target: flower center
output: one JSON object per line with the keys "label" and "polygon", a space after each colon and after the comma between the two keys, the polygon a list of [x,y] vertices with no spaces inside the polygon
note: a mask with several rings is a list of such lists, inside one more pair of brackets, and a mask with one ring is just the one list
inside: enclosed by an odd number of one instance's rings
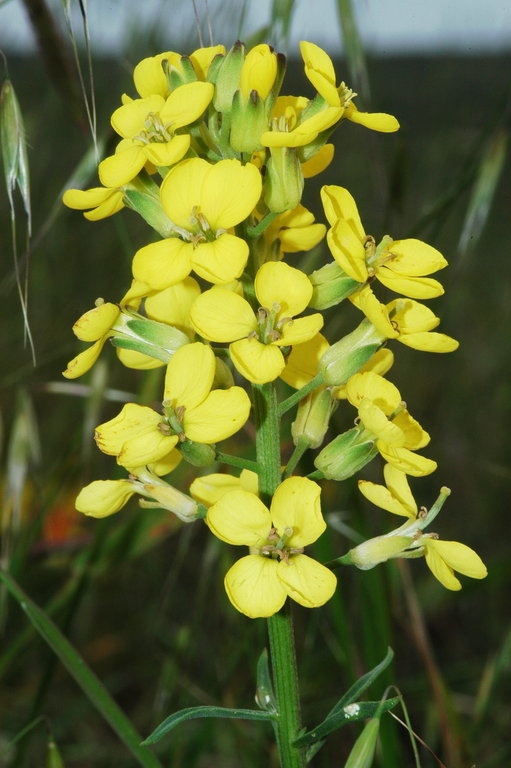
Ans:
{"label": "flower center", "polygon": [[164,416],[158,427],[159,431],[165,435],[178,435],[180,441],[183,442],[186,438],[183,425],[183,419],[185,411],[185,406],[173,406],[170,400],[163,401]]}
{"label": "flower center", "polygon": [[271,528],[267,538],[268,543],[262,546],[259,550],[259,554],[288,563],[290,556],[303,553],[303,547],[299,548],[286,546],[287,542],[294,532],[292,527],[287,526],[281,536],[275,527]]}
{"label": "flower center", "polygon": [[342,81],[339,87],[338,86],[338,91],[340,99],[341,105],[345,108],[358,94],[351,89],[347,87],[347,85]]}
{"label": "flower center", "polygon": [[172,122],[163,123],[161,119],[157,113],[149,113],[144,123],[144,129],[137,135],[133,137],[133,140],[137,140],[143,144],[158,143],[168,143],[173,137],[173,132],[171,127],[174,123]]}
{"label": "flower center", "polygon": [[258,329],[249,334],[249,338],[257,338],[262,344],[270,344],[282,338],[282,329],[285,324],[292,322],[292,317],[284,317],[279,319],[278,315],[281,310],[281,305],[274,301],[271,308],[259,307],[257,314],[257,319]]}

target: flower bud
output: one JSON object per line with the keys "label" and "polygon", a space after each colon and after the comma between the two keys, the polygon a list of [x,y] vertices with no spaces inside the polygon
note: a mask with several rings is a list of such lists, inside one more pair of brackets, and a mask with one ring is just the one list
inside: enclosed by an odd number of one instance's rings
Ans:
{"label": "flower bud", "polygon": [[271,98],[265,101],[260,98],[257,92],[253,90],[245,102],[239,90],[235,93],[233,101],[231,130],[230,135],[230,143],[235,152],[243,152],[252,153],[261,149],[260,136],[267,127]]}
{"label": "flower bud", "polygon": [[121,312],[118,319],[113,327],[112,345],[119,348],[137,351],[167,363],[176,350],[190,341],[189,337],[183,332],[173,326],[143,317]]}
{"label": "flower bud", "polygon": [[216,460],[216,452],[214,447],[210,445],[195,442],[188,440],[186,440],[178,445],[179,449],[185,460],[194,466],[201,467],[206,467],[212,465]]}
{"label": "flower bud", "polygon": [[329,389],[321,387],[310,393],[300,401],[294,421],[291,428],[294,445],[298,445],[299,440],[310,448],[318,448],[322,443],[328,428],[330,417],[338,403],[333,398]]}
{"label": "flower bud", "polygon": [[338,386],[343,384],[365,364],[379,348],[385,340],[369,320],[365,318],[355,330],[331,346],[322,357],[319,364],[319,370],[324,374],[324,383],[331,386]]}
{"label": "flower bud", "polygon": [[350,550],[346,561],[362,570],[368,570],[389,559],[398,556],[411,545],[414,539],[410,536],[391,536],[381,536],[370,539]]}
{"label": "flower bud", "polygon": [[260,99],[264,101],[267,97],[272,89],[277,75],[277,56],[267,44],[260,44],[251,49],[246,55],[240,74],[240,87],[241,95],[244,101],[248,101],[251,96],[252,91],[256,91]]}
{"label": "flower bud", "polygon": [[197,502],[190,497],[171,486],[166,484],[144,484],[144,491],[158,502],[162,508],[169,510],[184,522],[192,522],[197,518],[199,510]]}
{"label": "flower bud", "polygon": [[230,113],[235,92],[239,89],[241,71],[245,56],[245,46],[238,40],[223,59],[219,67],[214,81],[216,86],[213,100],[213,104],[216,111],[223,113]]}
{"label": "flower bud", "polygon": [[360,283],[354,280],[350,277],[338,266],[336,262],[332,262],[311,273],[309,278],[313,286],[313,294],[309,306],[318,310],[323,310],[338,304],[353,293],[360,288]]}
{"label": "flower bud", "polygon": [[319,453],[314,462],[316,468],[320,470],[326,479],[343,480],[349,478],[363,467],[376,456],[378,452],[373,437],[369,436],[367,432],[355,427],[339,435],[332,441]]}
{"label": "flower bud", "polygon": [[264,199],[271,212],[279,212],[294,209],[300,202],[303,190],[304,181],[300,163],[297,154],[296,149],[287,147],[272,147],[270,157],[268,161],[264,187]]}

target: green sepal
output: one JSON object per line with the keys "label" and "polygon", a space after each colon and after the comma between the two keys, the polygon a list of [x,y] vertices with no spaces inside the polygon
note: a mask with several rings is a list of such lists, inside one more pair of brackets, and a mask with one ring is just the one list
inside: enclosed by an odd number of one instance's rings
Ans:
{"label": "green sepal", "polygon": [[243,65],[245,56],[245,45],[238,40],[225,56],[219,67],[215,83],[215,94],[213,98],[213,103],[215,110],[225,114],[229,114],[231,110],[234,93],[239,89],[241,69]]}
{"label": "green sepal", "polygon": [[321,471],[326,479],[333,479],[339,481],[344,480],[352,476],[361,469],[377,455],[378,451],[376,447],[374,438],[364,430],[355,427],[337,436],[323,449],[314,460],[314,465]]}
{"label": "green sepal", "polygon": [[235,709],[211,706],[198,706],[180,710],[167,718],[159,724],[153,732],[142,742],[142,746],[147,746],[156,743],[165,735],[182,722],[189,720],[204,718],[215,718],[245,720],[261,720],[272,721],[275,719],[275,715],[269,712],[257,710],[245,709]]}
{"label": "green sepal", "polygon": [[264,148],[260,141],[261,134],[268,128],[268,116],[274,100],[271,92],[267,99],[262,100],[256,91],[252,91],[246,102],[238,89],[234,95],[232,106],[232,119],[230,135],[230,144],[236,152],[244,152],[251,153]]}
{"label": "green sepal", "polygon": [[319,364],[319,370],[323,373],[325,384],[331,386],[339,386],[347,382],[350,377],[358,372],[363,365],[367,362],[382,345],[386,341],[368,319],[364,319],[355,330],[331,346],[323,355]]}
{"label": "green sepal", "polygon": [[277,703],[271,679],[269,664],[268,652],[265,647],[260,655],[257,664],[257,684],[255,700],[260,709],[275,714],[277,713]]}
{"label": "green sepal", "polygon": [[225,55],[221,53],[217,53],[209,65],[206,81],[216,84],[221,65],[222,65]]}
{"label": "green sepal", "polygon": [[111,337],[110,341],[114,347],[138,352],[147,355],[163,362],[168,363],[172,356],[171,352],[150,345],[140,340],[123,337]]}
{"label": "green sepal", "polygon": [[135,211],[160,235],[164,238],[175,235],[172,223],[164,212],[159,198],[140,191],[136,189],[125,187],[123,193],[123,201],[127,207]]}
{"label": "green sepal", "polygon": [[168,324],[146,318],[139,317],[135,317],[126,321],[125,326],[140,339],[154,345],[159,346],[172,352],[184,345],[189,343],[189,337],[182,331]]}
{"label": "green sepal", "polygon": [[300,202],[303,190],[304,180],[300,162],[295,148],[283,147],[272,147],[266,167],[266,173],[264,185],[264,201],[271,212],[278,212],[294,209]]}
{"label": "green sepal", "polygon": [[334,261],[316,270],[308,277],[313,287],[313,293],[309,305],[311,308],[322,311],[338,304],[361,288],[361,284],[357,281],[349,277]]}
{"label": "green sepal", "polygon": [[173,91],[182,85],[197,81],[198,78],[190,58],[187,56],[181,56],[180,61],[180,69],[169,66],[169,61],[165,59],[162,63],[162,66],[165,73],[170,90]]}
{"label": "green sepal", "polygon": [[185,440],[177,445],[177,447],[186,461],[194,466],[201,467],[206,467],[210,466],[216,462],[216,451],[215,446],[194,442],[189,440]]}

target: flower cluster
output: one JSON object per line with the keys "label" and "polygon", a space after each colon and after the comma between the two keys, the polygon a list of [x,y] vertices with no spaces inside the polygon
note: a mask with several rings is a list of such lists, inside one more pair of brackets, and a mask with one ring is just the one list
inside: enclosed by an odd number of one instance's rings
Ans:
{"label": "flower cluster", "polygon": [[[457,341],[434,330],[440,321],[422,301],[441,296],[443,287],[432,275],[448,265],[441,253],[418,239],[367,235],[352,195],[343,186],[325,185],[320,193],[328,228],[301,204],[304,180],[323,171],[334,159],[330,135],[346,120],[388,134],[400,128],[393,115],[359,111],[354,92],[337,78],[330,56],[313,43],[302,42],[301,51],[311,96],[280,95],[286,60],[267,45],[201,48],[188,56],[169,51],[144,59],[134,68],[134,98],[124,95],[110,122],[120,138],[113,154],[99,162],[100,187],[65,192],[64,203],[94,221],[128,208],[139,214],[156,233],[133,254],[131,284],[118,304],[99,299],[73,326],[77,338],[90,344],[71,361],[63,375],[72,379],[89,371],[109,338],[124,366],[141,369],[166,366],[160,404],[129,403],[96,430],[96,445],[128,473],[125,478],[93,481],[77,496],[77,510],[96,517],[114,514],[136,493],[142,506],[161,506],[188,523],[203,518],[214,535],[227,543],[249,547],[249,553],[232,565],[225,578],[226,591],[235,608],[251,617],[272,616],[289,597],[305,607],[318,607],[331,598],[337,581],[332,570],[303,553],[326,529],[320,506],[321,479],[343,480],[354,475],[379,453],[384,458],[386,487],[361,481],[361,492],[388,511],[408,517],[404,527],[354,548],[338,561],[366,568],[393,557],[424,557],[433,574],[449,589],[459,588],[453,569],[479,579],[486,574],[481,561],[470,548],[422,532],[442,506],[418,512],[406,478],[434,472],[437,462],[417,452],[429,444],[430,436],[411,415],[397,387],[385,377],[393,363],[394,340],[420,351],[449,352],[457,348]],[[281,465],[278,410],[273,406],[279,378],[297,392],[279,407],[282,414],[297,405],[291,429],[295,450],[284,470]],[[358,327],[339,340],[322,335],[326,310],[346,300],[363,313]],[[253,406],[257,438],[256,461],[224,453],[216,446],[246,426]],[[310,275],[287,261],[288,255],[316,248],[324,238],[332,257]],[[183,459],[199,471],[187,494],[175,488],[167,478]],[[342,404],[353,425],[326,442],[331,415]],[[319,448],[312,479],[293,474],[304,451]],[[386,304],[377,297],[378,282],[399,296]],[[225,463],[243,469],[239,477],[216,471]]]}

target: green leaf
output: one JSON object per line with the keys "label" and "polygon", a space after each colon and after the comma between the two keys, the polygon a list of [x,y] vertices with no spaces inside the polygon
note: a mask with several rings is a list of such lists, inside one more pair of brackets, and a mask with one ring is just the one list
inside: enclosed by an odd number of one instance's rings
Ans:
{"label": "green leaf", "polygon": [[261,709],[273,713],[277,713],[277,705],[272,683],[269,665],[268,652],[266,647],[262,652],[258,660],[257,667],[257,679],[256,702]]}
{"label": "green leaf", "polygon": [[392,660],[394,655],[393,650],[389,647],[383,660],[371,670],[358,679],[342,697],[329,713],[328,717],[340,711],[346,706],[356,701],[360,696],[389,665]]}
{"label": "green leaf", "polygon": [[167,718],[159,724],[156,728],[142,743],[144,745],[150,745],[157,742],[170,731],[182,722],[189,720],[204,718],[214,718],[273,721],[277,718],[273,713],[247,709],[235,709],[211,706],[199,706],[182,709]]}
{"label": "green leaf", "polygon": [[27,616],[41,636],[52,649],[98,711],[110,725],[114,731],[131,752],[138,762],[144,768],[162,768],[160,761],[153,754],[140,744],[141,738],[132,724],[113,699],[107,690],[93,672],[88,668],[83,659],[76,650],[62,634],[53,622],[23,591],[10,575],[0,569],[0,579],[5,585],[12,596],[16,599]]}
{"label": "green leaf", "polygon": [[398,696],[384,701],[356,702],[349,704],[338,710],[330,713],[320,725],[296,738],[293,743],[295,747],[302,747],[307,746],[319,741],[323,741],[329,734],[348,723],[373,718],[379,710],[382,713],[393,709],[400,701]]}

